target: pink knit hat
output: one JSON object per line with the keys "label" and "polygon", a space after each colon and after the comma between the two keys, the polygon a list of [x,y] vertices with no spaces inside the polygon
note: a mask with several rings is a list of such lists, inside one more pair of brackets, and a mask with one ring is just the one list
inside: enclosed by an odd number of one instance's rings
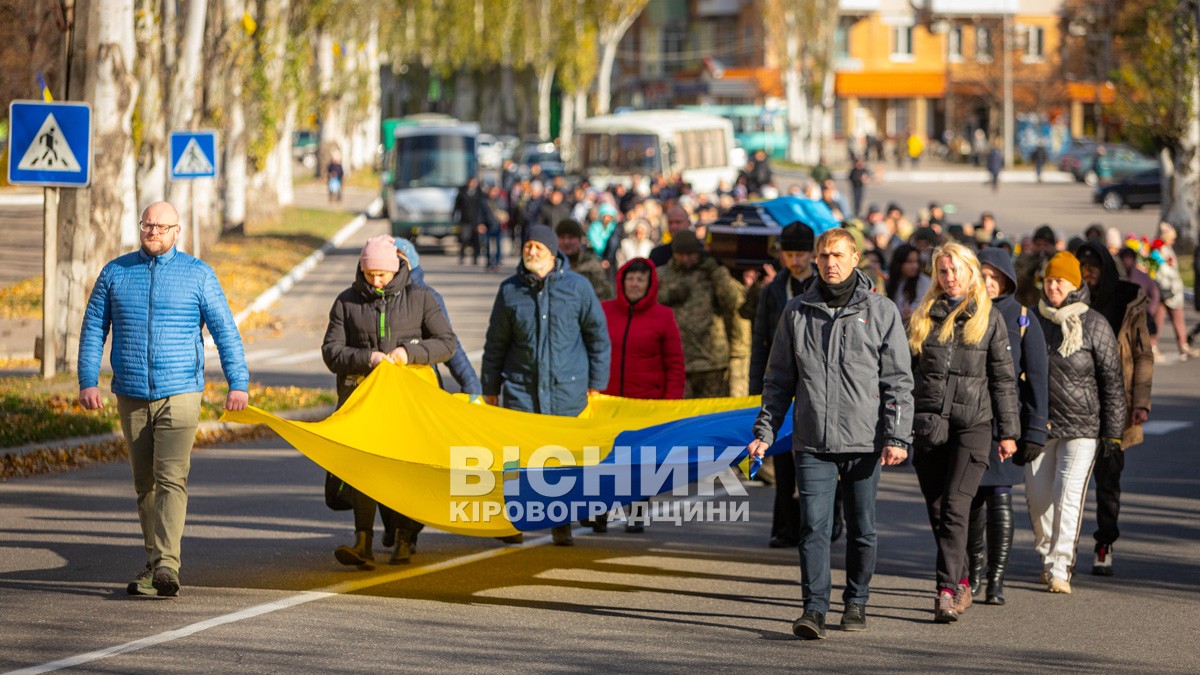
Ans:
{"label": "pink knit hat", "polygon": [[397,254],[397,250],[392,237],[387,235],[381,235],[368,240],[362,250],[360,257],[360,268],[364,271],[368,270],[398,272],[400,268],[400,260]]}

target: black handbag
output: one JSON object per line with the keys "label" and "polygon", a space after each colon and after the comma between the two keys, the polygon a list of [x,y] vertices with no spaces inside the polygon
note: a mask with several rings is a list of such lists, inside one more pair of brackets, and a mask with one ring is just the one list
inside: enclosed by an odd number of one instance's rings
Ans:
{"label": "black handbag", "polygon": [[[914,415],[913,428],[914,435],[921,445],[928,447],[935,447],[943,445],[949,441],[949,423],[951,408],[958,383],[958,370],[954,368],[952,363],[948,373],[948,384],[943,393],[943,401],[940,413],[923,412]],[[958,354],[954,354],[953,359],[958,360]]]}
{"label": "black handbag", "polygon": [[325,482],[325,503],[331,510],[338,511],[353,510],[353,488],[338,477],[327,471]]}

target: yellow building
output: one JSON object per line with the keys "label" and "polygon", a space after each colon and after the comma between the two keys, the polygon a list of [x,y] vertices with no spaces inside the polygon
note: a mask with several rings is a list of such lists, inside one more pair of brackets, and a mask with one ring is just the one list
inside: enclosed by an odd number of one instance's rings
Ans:
{"label": "yellow building", "polygon": [[1059,29],[1058,0],[841,0],[842,17],[837,32],[835,61],[839,135],[861,148],[866,137],[903,138],[909,130],[927,138],[968,139],[980,128],[991,139],[1002,133],[1004,47],[1004,26],[1010,25],[1008,57],[1012,70],[1015,113],[1035,113],[1048,120],[1063,114],[1068,92],[1058,77]]}

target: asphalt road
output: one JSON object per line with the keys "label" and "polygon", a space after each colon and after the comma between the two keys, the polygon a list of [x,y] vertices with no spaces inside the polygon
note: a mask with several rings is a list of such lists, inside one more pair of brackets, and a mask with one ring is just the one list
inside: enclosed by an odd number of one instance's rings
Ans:
{"label": "asphalt road", "polygon": [[[789,625],[800,613],[797,552],[767,549],[772,489],[750,484],[747,497],[715,497],[718,501],[749,500],[750,522],[655,523],[642,535],[626,535],[617,524],[605,535],[577,532],[575,548],[552,547],[543,536],[519,546],[426,531],[413,565],[357,572],[336,564],[331,549],[351,540],[350,514],[327,511],[321,497],[322,470],[277,439],[206,449],[194,454],[180,598],[130,598],[123,589],[143,562],[129,471],[122,463],[0,485],[0,671],[65,666],[88,672],[573,672],[819,671],[856,672],[1014,672],[1045,671],[1194,672],[1200,649],[1195,626],[1200,625],[1200,457],[1195,452],[1198,361],[1159,367],[1147,443],[1129,451],[1121,540],[1116,547],[1116,577],[1090,577],[1090,509],[1085,521],[1080,568],[1072,596],[1048,595],[1035,582],[1040,572],[1020,491],[1018,526],[1006,607],[975,606],[957,625],[932,624],[934,550],[915,476],[908,467],[885,470],[879,493],[879,559],[865,633],[850,635],[833,630],[823,643],[795,641]],[[386,226],[372,220],[273,309],[282,325],[246,336],[253,377],[272,382],[332,384],[316,353],[331,300],[351,279],[359,245]],[[456,329],[469,353],[480,350],[494,288],[501,278],[426,249],[422,260],[431,283],[446,295]],[[1000,190],[1015,204],[1030,203],[1047,185]],[[837,623],[842,575],[835,570],[832,623]],[[974,211],[994,207],[963,200]]]}
{"label": "asphalt road", "polygon": [[[1092,189],[1082,183],[1050,181],[1039,184],[1032,182],[1032,171],[1022,172],[1029,175],[1013,175],[1011,183],[1002,182],[996,192],[981,180],[967,180],[967,176],[980,173],[961,166],[945,165],[916,172],[895,170],[891,166],[881,173],[878,181],[865,186],[863,208],[875,204],[882,208],[893,202],[900,205],[906,217],[915,224],[922,209],[927,209],[930,202],[937,201],[944,205],[950,223],[977,223],[982,211],[991,211],[997,219],[998,227],[1013,239],[1031,233],[1041,224],[1051,224],[1063,237],[1081,236],[1084,229],[1093,223],[1117,227],[1123,234],[1133,233],[1139,236],[1153,236],[1158,223],[1159,210],[1157,206],[1148,206],[1138,210],[1124,209],[1113,213],[1092,202]],[[777,182],[782,190],[803,179],[797,174],[779,172]],[[838,186],[847,202],[852,207],[849,181],[839,180]],[[1001,175],[1017,174],[1015,170]]]}

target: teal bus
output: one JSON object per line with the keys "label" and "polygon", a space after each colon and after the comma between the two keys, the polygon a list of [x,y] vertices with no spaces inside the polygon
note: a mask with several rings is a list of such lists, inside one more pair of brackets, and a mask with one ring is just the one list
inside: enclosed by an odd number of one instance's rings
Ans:
{"label": "teal bus", "polygon": [[785,159],[787,154],[788,140],[786,121],[786,109],[782,108],[769,109],[764,106],[745,104],[738,105],[688,105],[678,107],[683,110],[706,113],[720,116],[730,120],[733,126],[735,140],[748,156],[763,149],[772,159]]}

